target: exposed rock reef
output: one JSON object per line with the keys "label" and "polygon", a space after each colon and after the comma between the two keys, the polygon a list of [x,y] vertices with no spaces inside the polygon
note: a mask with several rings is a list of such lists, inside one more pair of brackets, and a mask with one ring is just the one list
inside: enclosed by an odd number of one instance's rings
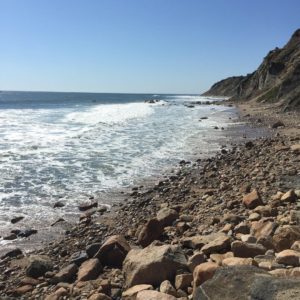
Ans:
{"label": "exposed rock reef", "polygon": [[297,29],[289,41],[282,49],[276,48],[268,53],[261,64],[256,71],[245,76],[231,77],[214,84],[209,91],[206,92],[202,95],[225,96],[230,97],[234,100],[240,100],[244,101],[249,100],[253,100],[257,102],[272,103],[278,103],[284,111],[285,110],[300,109],[300,29]]}
{"label": "exposed rock reef", "polygon": [[[273,137],[254,141],[246,140],[245,143],[222,149],[215,157],[194,162],[182,162],[174,173],[150,188],[134,187],[126,202],[120,204],[118,208],[99,217],[92,213],[96,205],[90,205],[82,216],[78,225],[67,231],[62,239],[51,242],[42,249],[26,254],[20,249],[14,249],[2,256],[0,262],[0,299],[44,299],[48,300],[71,299],[108,300],[114,299],[141,300],[234,299],[300,299],[300,134],[298,125],[299,115],[282,120],[275,120],[285,126],[273,126],[274,118],[260,118],[259,124],[268,125],[274,133]],[[288,129],[293,129],[293,135],[282,134]]]}

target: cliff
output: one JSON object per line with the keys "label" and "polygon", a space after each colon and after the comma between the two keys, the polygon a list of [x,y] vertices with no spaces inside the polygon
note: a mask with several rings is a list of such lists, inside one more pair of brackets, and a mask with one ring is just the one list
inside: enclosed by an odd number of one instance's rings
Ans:
{"label": "cliff", "polygon": [[231,97],[231,100],[239,100],[243,101],[252,100],[259,102],[272,103],[277,103],[285,110],[296,109],[300,109],[300,29],[297,29],[288,42],[282,49],[276,48],[269,52],[257,70],[252,73],[245,76],[231,77],[218,82],[212,86],[210,90],[202,95],[227,96]]}

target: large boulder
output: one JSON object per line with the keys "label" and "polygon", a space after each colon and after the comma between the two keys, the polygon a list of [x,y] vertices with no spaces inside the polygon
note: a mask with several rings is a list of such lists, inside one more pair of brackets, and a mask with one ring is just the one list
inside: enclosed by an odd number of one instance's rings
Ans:
{"label": "large boulder", "polygon": [[227,267],[219,268],[215,273],[214,277],[195,289],[194,292],[194,300],[228,300],[237,299],[241,300],[258,299],[268,300],[279,299],[290,299],[294,300],[299,299],[300,291],[300,280],[293,280],[279,279],[272,276],[263,270],[253,266],[235,266],[233,267]]}
{"label": "large boulder", "polygon": [[275,232],[273,238],[273,243],[275,248],[278,252],[287,249],[289,249],[295,241],[300,240],[300,228],[299,226],[285,225],[287,226],[279,227]]}
{"label": "large boulder", "polygon": [[99,250],[95,255],[96,256],[94,257],[99,259],[102,265],[107,266],[120,268],[127,254],[130,250],[131,249],[129,245],[124,237],[120,235],[115,235],[110,237],[104,242],[104,243]]}
{"label": "large boulder", "polygon": [[184,254],[180,248],[176,246],[166,245],[157,245],[154,243],[143,249],[134,249],[129,252],[123,264],[123,270],[125,278],[125,284],[127,288],[139,284],[148,284],[157,285],[166,280],[173,280],[176,274],[176,273],[187,270],[187,261]]}
{"label": "large boulder", "polygon": [[138,242],[141,246],[146,247],[156,240],[159,240],[163,232],[164,228],[160,221],[159,221],[155,218],[151,219],[143,226],[143,227],[139,234],[138,238]]}
{"label": "large boulder", "polygon": [[48,271],[52,271],[53,269],[53,264],[49,257],[47,256],[33,255],[29,257],[29,263],[26,269],[26,275],[30,277],[37,278],[42,276]]}

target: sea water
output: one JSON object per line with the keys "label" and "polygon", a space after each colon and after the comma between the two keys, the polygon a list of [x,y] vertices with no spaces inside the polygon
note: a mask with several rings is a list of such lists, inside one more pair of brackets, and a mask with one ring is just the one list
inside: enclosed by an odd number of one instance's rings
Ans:
{"label": "sea water", "polygon": [[[195,95],[112,94],[82,93],[11,92],[1,91],[0,96],[0,234],[12,228],[11,218],[17,216],[25,216],[23,225],[32,228],[36,226],[48,226],[60,217],[66,218],[78,212],[77,205],[92,196],[110,206],[108,198],[103,196],[115,190],[130,186],[144,178],[158,176],[165,169],[183,159],[193,159],[195,154],[204,156],[219,149],[222,138],[226,141],[227,128],[231,126],[236,113],[234,108],[207,104],[215,99],[202,97]],[[52,209],[56,201],[62,201],[66,206],[59,209]]]}

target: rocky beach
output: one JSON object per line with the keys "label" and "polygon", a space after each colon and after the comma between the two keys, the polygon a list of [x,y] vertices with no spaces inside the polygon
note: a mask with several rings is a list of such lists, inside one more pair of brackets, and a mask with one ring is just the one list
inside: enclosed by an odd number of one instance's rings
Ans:
{"label": "rocky beach", "polygon": [[300,299],[300,182],[299,170],[300,162],[300,133],[298,112],[283,112],[268,105],[257,105],[241,103],[239,107],[241,119],[260,127],[268,127],[271,133],[269,137],[249,140],[224,148],[213,157],[192,162],[182,161],[174,173],[150,187],[137,186],[133,188],[124,201],[110,211],[98,206],[96,202],[83,203],[81,207],[82,213],[79,224],[67,230],[61,239],[49,242],[42,249],[26,253],[19,249],[12,249],[1,257],[1,299],[158,299],[274,299]]}

